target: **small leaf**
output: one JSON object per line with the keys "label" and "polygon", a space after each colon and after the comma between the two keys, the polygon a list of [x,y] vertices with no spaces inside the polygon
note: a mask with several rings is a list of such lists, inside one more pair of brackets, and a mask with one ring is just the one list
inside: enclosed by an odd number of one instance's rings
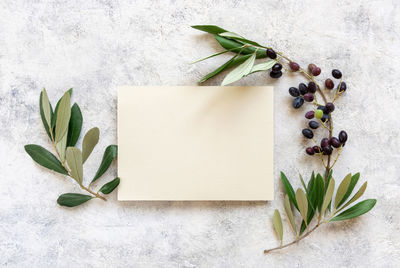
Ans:
{"label": "small leaf", "polygon": [[264,71],[268,70],[272,68],[276,62],[275,60],[271,60],[269,61],[255,65],[252,68],[249,74],[251,74],[257,72]]}
{"label": "small leaf", "polygon": [[336,209],[338,206],[338,205],[343,198],[347,191],[350,184],[351,178],[351,173],[347,174],[340,184],[337,191],[335,198],[334,208]]}
{"label": "small leaf", "polygon": [[[39,104],[39,108],[42,122],[44,126],[46,132],[49,138],[52,139],[52,135],[50,132],[50,131],[52,128],[53,127],[49,127],[49,125],[47,121],[43,107],[43,90],[40,94]],[[52,108],[50,103],[49,102],[50,110],[50,116],[51,120],[50,121],[50,126],[53,116],[54,118]]]}
{"label": "small leaf", "polygon": [[104,194],[108,194],[112,192],[119,184],[120,182],[120,178],[118,177],[113,180],[105,184],[101,187],[99,191],[103,193]]}
{"label": "small leaf", "polygon": [[217,26],[213,25],[193,25],[192,28],[209,33],[214,34],[219,34],[224,32],[228,32],[226,30]]}
{"label": "small leaf", "polygon": [[287,194],[291,202],[293,203],[297,210],[298,210],[298,207],[295,196],[295,193],[292,186],[287,178],[283,172],[281,172],[281,180]]}
{"label": "small leaf", "polygon": [[57,143],[62,139],[64,135],[67,131],[69,123],[71,111],[70,102],[70,96],[68,92],[66,92],[62,98],[61,98],[59,106],[57,110],[56,128],[55,131],[55,142]]}
{"label": "small leaf", "polygon": [[273,216],[273,222],[274,228],[280,241],[280,243],[282,243],[283,237],[283,232],[281,216],[278,209],[276,209]]}
{"label": "small leaf", "polygon": [[65,175],[69,175],[68,174],[67,170],[63,167],[61,163],[54,155],[44,148],[38,145],[30,144],[29,145],[25,145],[25,150],[31,157],[35,162],[44,167]]}
{"label": "small leaf", "polygon": [[109,145],[106,149],[101,163],[91,183],[92,183],[95,181],[104,174],[111,164],[113,160],[117,155],[117,145]]}
{"label": "small leaf", "polygon": [[288,195],[286,193],[284,201],[284,207],[290,223],[293,231],[297,236],[297,230],[291,205],[289,199]]}
{"label": "small leaf", "polygon": [[256,56],[256,54],[252,54],[252,56],[228,74],[224,79],[221,84],[223,86],[230,84],[239,80],[243,77],[247,75],[251,70],[254,64]]}
{"label": "small leaf", "polygon": [[372,209],[375,205],[376,203],[376,199],[368,199],[363,201],[362,201],[345,211],[341,213],[337,216],[330,220],[331,221],[338,221],[350,219],[357,217],[366,213]]}
{"label": "small leaf", "polygon": [[341,210],[343,209],[360,198],[364,193],[367,187],[367,182],[364,182],[364,183],[353,197],[341,208],[339,209]]}
{"label": "small leaf", "polygon": [[74,178],[81,186],[83,179],[83,171],[82,158],[82,154],[80,150],[78,148],[74,147],[68,147],[66,151],[66,157],[68,165],[71,171],[71,177]]}
{"label": "small leaf", "polygon": [[306,223],[307,226],[307,219],[308,205],[307,198],[303,190],[299,188],[296,192],[296,199],[299,209],[299,211],[303,219]]}
{"label": "small leaf", "polygon": [[75,103],[71,108],[71,113],[68,130],[67,143],[67,147],[71,147],[75,146],[79,138],[82,127],[83,119],[81,111],[78,105]]}
{"label": "small leaf", "polygon": [[358,181],[360,176],[360,173],[357,173],[351,177],[351,181],[346,193],[343,197],[342,199],[337,206],[338,207],[340,207],[347,199],[350,196]]}
{"label": "small leaf", "polygon": [[67,193],[59,196],[58,200],[57,198],[57,203],[62,206],[70,207],[74,207],[82,204],[92,199],[93,197],[94,196],[80,194],[76,193]]}
{"label": "small leaf", "polygon": [[325,212],[332,199],[334,188],[335,190],[335,181],[332,177],[329,182],[329,184],[326,191],[325,196],[321,209],[321,213],[323,216]]}
{"label": "small leaf", "polygon": [[82,160],[84,164],[90,155],[99,140],[99,130],[96,126],[88,131],[84,137],[82,144]]}
{"label": "small leaf", "polygon": [[43,113],[48,127],[52,126],[51,125],[51,117],[52,113],[48,97],[47,93],[45,89],[43,89],[41,96],[41,102],[43,110]]}

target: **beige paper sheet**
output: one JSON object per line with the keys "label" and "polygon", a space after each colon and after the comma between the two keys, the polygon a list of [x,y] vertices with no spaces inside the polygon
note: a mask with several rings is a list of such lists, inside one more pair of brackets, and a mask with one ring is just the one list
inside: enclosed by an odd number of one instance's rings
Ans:
{"label": "beige paper sheet", "polygon": [[161,87],[156,86],[140,87],[118,87],[118,174],[121,180],[118,190],[118,200],[272,200],[274,191],[273,174],[273,87],[213,87],[183,86]]}

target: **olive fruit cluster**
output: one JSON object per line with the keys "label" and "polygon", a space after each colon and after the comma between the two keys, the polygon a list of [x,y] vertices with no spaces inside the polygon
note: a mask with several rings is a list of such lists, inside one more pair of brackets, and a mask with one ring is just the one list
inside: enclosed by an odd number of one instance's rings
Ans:
{"label": "olive fruit cluster", "polygon": [[304,101],[308,102],[312,102],[313,101],[315,97],[314,95],[317,89],[317,85],[313,82],[309,82],[308,85],[301,83],[299,84],[298,88],[294,87],[290,87],[289,89],[289,93],[294,99],[292,104],[295,109],[297,109],[301,107],[304,103]]}
{"label": "olive fruit cluster", "polygon": [[[346,142],[348,138],[347,134],[343,129],[341,132],[340,130],[338,137],[327,138],[323,138],[320,142],[320,146],[316,145],[315,146],[306,148],[306,152],[308,155],[312,155],[316,154],[321,153],[324,155],[331,155],[333,151],[333,148],[339,148],[344,147]],[[307,137],[313,137],[313,135],[312,131],[308,129],[304,129],[303,131],[303,135]]]}
{"label": "olive fruit cluster", "polygon": [[[347,87],[346,83],[342,81],[340,81],[337,87],[337,91],[342,94],[345,90],[346,92]],[[331,78],[327,78],[325,81],[325,87],[330,90],[332,90],[333,89],[335,85],[332,79]],[[342,74],[340,70],[336,69],[334,69],[333,68],[332,73],[333,78],[337,79],[341,79],[342,78]]]}

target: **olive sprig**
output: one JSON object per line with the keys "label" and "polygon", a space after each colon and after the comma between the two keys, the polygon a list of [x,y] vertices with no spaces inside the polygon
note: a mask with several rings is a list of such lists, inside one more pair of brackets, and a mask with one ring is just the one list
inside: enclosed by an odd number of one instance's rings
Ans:
{"label": "olive sprig", "polygon": [[[342,79],[342,73],[336,69],[332,70],[332,77],[340,80],[331,103],[315,78],[321,74],[321,68],[311,63],[306,70],[297,63],[281,52],[277,52],[271,47],[265,46],[219,27],[212,25],[197,25],[191,27],[212,34],[218,43],[225,49],[223,53],[231,52],[236,53],[233,57],[218,68],[201,79],[201,83],[217,75],[223,71],[234,68],[223,80],[222,85],[226,85],[237,81],[253,73],[261,71],[268,71],[271,78],[280,78],[283,74],[282,70],[300,73],[308,80],[308,85],[300,83],[298,87],[289,87],[289,94],[294,98],[292,104],[293,108],[298,109],[306,102],[313,104],[314,110],[306,112],[305,118],[309,120],[308,127],[303,129],[302,133],[304,137],[313,141],[315,145],[306,149],[307,155],[319,155],[325,171],[323,175],[313,171],[307,185],[300,174],[300,179],[303,189],[299,188],[295,191],[285,174],[281,171],[281,180],[286,192],[284,206],[290,226],[294,233],[296,239],[283,245],[283,232],[281,215],[279,210],[275,210],[273,217],[273,225],[280,242],[278,247],[263,251],[267,253],[293,245],[306,237],[320,226],[325,223],[350,219],[357,217],[370,211],[376,205],[376,199],[367,199],[358,203],[350,208],[343,210],[348,206],[360,198],[366,190],[367,182],[363,184],[355,194],[349,199],[360,177],[360,173],[348,174],[340,183],[334,196],[335,181],[332,176],[333,168],[337,161],[348,138],[347,132],[341,130],[337,138],[333,136],[333,124],[332,113],[335,109],[334,103],[347,89],[346,83]],[[320,124],[328,131],[328,137],[322,138],[319,145],[314,137],[314,131],[319,128]],[[334,87],[334,82],[331,78],[327,78],[324,83],[325,89],[331,91]],[[270,58],[265,63],[255,64],[255,59]],[[331,159],[333,148],[337,149],[336,157],[331,165]],[[318,103],[316,92],[322,98],[323,104]],[[300,225],[296,223],[296,216],[300,217]],[[293,206],[299,212],[295,215],[293,211]],[[310,226],[313,220],[316,222],[312,228]],[[216,56],[222,53],[217,53],[206,58]],[[325,164],[324,156],[328,157]]]}
{"label": "olive sprig", "polygon": [[25,145],[25,150],[35,162],[44,167],[69,177],[75,181],[81,189],[89,194],[72,193],[68,193],[60,195],[56,202],[61,206],[74,207],[82,204],[94,198],[97,198],[106,201],[104,194],[110,194],[119,184],[120,180],[118,177],[105,184],[97,191],[91,189],[92,183],[99,179],[107,170],[117,155],[117,145],[109,145],[105,150],[102,161],[97,171],[88,186],[83,185],[83,165],[88,158],[98,142],[100,133],[97,127],[90,129],[84,137],[82,144],[82,151],[75,146],[79,138],[81,132],[83,120],[82,114],[78,104],[70,105],[70,100],[72,93],[72,89],[68,90],[56,104],[54,113],[46,91],[44,88],[40,95],[39,104],[39,109],[43,125],[52,145],[56,155],[53,154],[41,146],[33,144]]}

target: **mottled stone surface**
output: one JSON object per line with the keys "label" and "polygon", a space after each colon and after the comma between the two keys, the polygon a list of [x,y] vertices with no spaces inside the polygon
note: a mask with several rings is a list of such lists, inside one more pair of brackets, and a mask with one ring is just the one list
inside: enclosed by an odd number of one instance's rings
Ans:
{"label": "mottled stone surface", "polygon": [[[30,1],[0,1],[0,164],[0,265],[14,267],[133,267],[398,267],[400,263],[400,164],[399,91],[398,87],[400,68],[400,6],[398,1],[277,1],[49,1],[34,0]],[[299,131],[305,124],[303,112],[293,113],[286,88],[299,82],[300,78],[288,76],[280,81],[271,81],[264,72],[244,79],[237,85],[275,85],[275,146],[276,202],[116,202],[116,193],[111,194],[107,203],[97,200],[75,209],[60,208],[55,201],[61,193],[80,190],[71,181],[36,165],[24,152],[23,144],[36,143],[50,148],[38,114],[38,98],[41,88],[46,87],[53,102],[69,87],[75,87],[73,101],[79,101],[84,117],[84,132],[94,126],[100,126],[101,140],[84,168],[87,180],[95,173],[105,147],[116,142],[116,85],[195,85],[197,80],[224,60],[220,58],[190,66],[191,61],[215,52],[219,49],[212,38],[188,27],[193,24],[216,24],[284,51],[303,65],[313,62],[321,66],[325,76],[335,66],[343,71],[349,90],[337,103],[335,114],[335,132],[346,128],[350,138],[335,169],[335,177],[340,178],[349,172],[361,171],[361,181],[368,180],[366,197],[379,199],[373,212],[352,221],[335,223],[322,227],[296,246],[265,256],[262,249],[277,245],[270,219],[275,208],[282,208],[282,190],[278,178],[279,171],[283,169],[298,187],[297,173],[310,174],[313,169],[320,169],[320,163],[302,154],[306,144]],[[116,175],[115,163],[98,185]],[[294,239],[286,226],[285,242]],[[223,80],[221,76],[206,84],[217,85]]]}

